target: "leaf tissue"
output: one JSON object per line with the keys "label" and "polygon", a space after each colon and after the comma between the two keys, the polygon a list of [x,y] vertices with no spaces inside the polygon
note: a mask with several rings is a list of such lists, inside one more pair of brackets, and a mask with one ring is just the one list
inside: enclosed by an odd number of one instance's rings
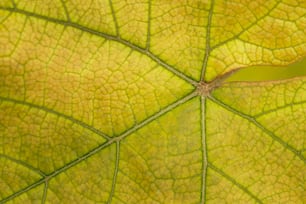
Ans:
{"label": "leaf tissue", "polygon": [[247,67],[273,66],[275,70],[303,60],[306,55],[306,0],[184,0],[180,1],[158,0],[0,0],[0,203],[124,203],[128,204],[145,203],[151,204],[204,203],[286,203],[301,204],[306,202],[306,76],[300,76],[287,79],[256,81],[226,79]]}

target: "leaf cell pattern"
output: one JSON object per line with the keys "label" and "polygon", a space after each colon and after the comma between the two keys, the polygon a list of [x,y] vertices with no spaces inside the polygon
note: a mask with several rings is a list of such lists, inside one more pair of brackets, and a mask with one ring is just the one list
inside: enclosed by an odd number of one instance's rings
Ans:
{"label": "leaf cell pattern", "polygon": [[101,1],[59,0],[54,1],[2,0],[0,6],[0,203],[207,203],[304,203],[305,197],[306,78],[302,77],[279,81],[253,82],[223,82],[210,93],[205,95],[199,94],[197,87],[202,83],[217,80],[240,68],[255,65],[286,65],[306,57],[306,5],[304,0],[252,1],[235,1],[200,0],[180,1],[156,0]]}

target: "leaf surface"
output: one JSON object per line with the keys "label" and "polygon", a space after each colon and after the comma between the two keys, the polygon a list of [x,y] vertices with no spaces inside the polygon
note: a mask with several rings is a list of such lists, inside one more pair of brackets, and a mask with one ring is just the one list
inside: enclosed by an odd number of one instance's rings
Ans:
{"label": "leaf surface", "polygon": [[[185,1],[169,1],[165,0],[147,1],[138,0],[132,1],[73,1],[63,0],[51,1],[5,0],[0,3],[0,203],[7,203],[212,203],[302,203],[306,200],[305,195],[306,77],[298,77],[286,80],[258,82],[222,82],[224,78],[239,68],[256,65],[284,66],[300,60],[306,56],[306,6],[304,1]],[[205,94],[198,90],[206,90]]]}

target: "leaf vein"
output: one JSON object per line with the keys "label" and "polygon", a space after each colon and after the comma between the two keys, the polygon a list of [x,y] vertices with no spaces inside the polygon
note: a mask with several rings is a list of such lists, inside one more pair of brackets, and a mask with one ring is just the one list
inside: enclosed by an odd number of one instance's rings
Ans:
{"label": "leaf vein", "polygon": [[150,44],[151,28],[151,6],[152,8],[151,0],[148,0],[148,20],[147,35],[146,46],[146,50],[149,50],[150,48]]}
{"label": "leaf vein", "polygon": [[0,96],[0,100],[12,103],[17,104],[23,105],[28,107],[38,109],[44,111],[48,113],[53,114],[59,117],[61,117],[74,123],[79,125],[83,127],[106,139],[107,140],[109,140],[111,138],[99,130],[85,123],[84,122],[67,115],[64,114],[51,109],[44,106],[38,105],[24,101],[17,100],[15,99],[7,98]]}
{"label": "leaf vein", "polygon": [[210,31],[212,20],[213,11],[214,7],[214,0],[212,0],[211,3],[210,10],[209,8],[208,21],[206,31],[206,45],[204,59],[203,58],[203,63],[201,71],[201,81],[203,81],[205,76],[206,69],[208,62],[209,55],[211,50],[210,45]]}
{"label": "leaf vein", "polygon": [[46,181],[45,184],[42,197],[42,204],[44,204],[46,201],[47,194],[48,188],[48,181]]}
{"label": "leaf vein", "polygon": [[0,157],[7,159],[17,164],[21,165],[30,170],[38,174],[43,177],[47,176],[46,175],[45,173],[31,165],[21,160],[17,159],[14,158],[4,154],[0,154]]}
{"label": "leaf vein", "polygon": [[200,203],[203,204],[205,203],[206,197],[206,188],[207,170],[208,165],[207,158],[207,152],[206,133],[206,123],[205,119],[206,111],[206,101],[205,97],[201,97],[201,130],[202,150],[202,178],[201,195],[201,199]]}
{"label": "leaf vein", "polygon": [[194,91],[193,91],[186,96],[171,104],[157,113],[149,117],[142,122],[129,129],[123,133],[119,136],[112,138],[111,138],[107,141],[91,150],[79,157],[56,170],[51,173],[44,178],[32,184],[25,188],[18,191],[11,195],[6,198],[3,199],[0,203],[3,203],[8,201],[34,188],[42,183],[47,182],[52,178],[65,171],[81,162],[86,159],[94,155],[103,149],[107,147],[116,142],[119,142],[137,130],[170,111],[180,105],[190,100],[198,94]]}
{"label": "leaf vein", "polygon": [[244,33],[255,25],[261,20],[268,16],[281,2],[282,1],[278,1],[267,13],[262,16],[245,28],[240,32],[232,37],[226,40],[215,45],[211,48],[211,51],[233,40],[238,38]]}
{"label": "leaf vein", "polygon": [[64,1],[65,0],[61,0],[61,2],[63,6],[64,10],[67,20],[68,21],[70,22],[70,16],[66,5]]}
{"label": "leaf vein", "polygon": [[243,113],[224,103],[214,97],[211,96],[210,99],[218,105],[239,116],[247,120],[256,126],[269,136],[270,136],[270,138],[277,142],[281,145],[286,149],[290,151],[296,156],[301,159],[304,163],[306,163],[306,159],[304,157],[301,153],[301,152],[297,150],[293,147],[284,141],[279,137],[265,127],[260,123],[253,117],[244,113]]}
{"label": "leaf vein", "polygon": [[113,19],[115,27],[116,32],[116,36],[120,37],[118,36],[120,36],[118,23],[117,20],[113,6],[112,1],[113,0],[109,0],[109,3]]}
{"label": "leaf vein", "polygon": [[298,101],[300,102],[289,103],[291,104],[286,104],[282,106],[276,107],[278,108],[271,109],[267,111],[254,115],[253,117],[256,118],[266,115],[270,113],[275,112],[279,110],[284,109],[288,107],[291,107],[297,105],[302,105],[306,103],[306,101]]}
{"label": "leaf vein", "polygon": [[111,190],[108,201],[108,202],[106,203],[111,204],[113,196],[114,196],[116,184],[117,182],[117,178],[119,167],[120,150],[120,141],[117,141],[116,144],[116,157],[114,173],[113,178]]}
{"label": "leaf vein", "polygon": [[0,10],[4,10],[16,13],[35,18],[62,25],[68,27],[68,26],[79,30],[83,32],[89,33],[97,36],[102,37],[108,40],[117,42],[122,44],[138,52],[147,56],[155,62],[167,70],[171,72],[180,78],[188,82],[193,85],[196,85],[197,83],[196,81],[170,65],[160,59],[152,53],[149,51],[118,37],[82,26],[76,23],[66,21],[49,17],[45,16],[19,9],[15,8],[0,7]]}
{"label": "leaf vein", "polygon": [[34,188],[45,182],[45,179],[43,178],[26,187],[22,189],[7,197],[0,201],[0,204],[3,204],[22,194],[29,191]]}
{"label": "leaf vein", "polygon": [[[306,43],[301,42],[303,43],[293,45],[286,47],[280,47],[276,48],[268,47],[258,44],[254,43],[256,42],[252,42],[239,38],[238,36],[237,40],[243,42],[245,44],[247,44],[262,48],[262,49],[266,49],[272,51],[281,50],[290,48],[294,48],[293,49],[300,46],[304,45]],[[298,61],[298,59],[296,59],[293,61]],[[301,57],[301,58],[302,59],[304,56]]]}
{"label": "leaf vein", "polygon": [[155,114],[142,121],[141,123],[137,124],[129,129],[128,129],[123,133],[119,136],[116,137],[118,141],[119,140],[120,141],[127,136],[131,134],[139,129],[160,117],[170,111],[182,104],[190,100],[194,97],[198,95],[197,94],[195,91],[192,91],[192,92],[188,94],[182,98],[175,102],[169,105]]}
{"label": "leaf vein", "polygon": [[258,203],[262,203],[260,204],[264,203],[244,186],[241,184],[237,182],[237,181],[227,174],[220,169],[215,166],[211,163],[209,161],[208,166],[210,168],[217,173],[223,177],[227,180],[229,181],[243,191],[251,197]]}

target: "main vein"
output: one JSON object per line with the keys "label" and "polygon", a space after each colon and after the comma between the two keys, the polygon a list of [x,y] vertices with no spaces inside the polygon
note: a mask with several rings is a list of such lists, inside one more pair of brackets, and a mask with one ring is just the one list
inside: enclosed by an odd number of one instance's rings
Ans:
{"label": "main vein", "polygon": [[203,63],[201,71],[201,81],[203,81],[205,77],[206,67],[207,69],[208,60],[210,52],[210,32],[211,27],[212,17],[214,6],[214,0],[212,0],[211,3],[210,10],[209,10],[207,26],[206,31],[206,45],[204,59],[203,58]]}
{"label": "main vein", "polygon": [[146,49],[142,48],[123,39],[118,36],[115,36],[105,33],[92,29],[79,25],[79,24],[64,20],[62,20],[45,16],[30,12],[16,8],[14,8],[0,7],[0,10],[6,10],[6,11],[18,13],[23,15],[51,22],[65,26],[73,27],[73,28],[95,35],[102,37],[108,40],[117,42],[122,44],[149,57],[150,58],[154,61],[161,66],[174,74],[180,78],[188,82],[193,85],[197,85],[197,82],[193,79],[181,72],[165,62]]}
{"label": "main vein", "polygon": [[279,143],[281,145],[286,149],[290,151],[296,156],[301,159],[304,163],[306,163],[306,159],[304,157],[300,152],[277,136],[272,132],[265,127],[254,118],[253,117],[243,113],[231,107],[219,100],[211,96],[210,99],[217,104],[231,112],[247,120],[256,126],[269,136],[275,141]]}
{"label": "main vein", "polygon": [[[193,91],[187,95],[179,100],[171,104],[163,109],[157,113],[149,117],[140,123],[129,129],[117,137],[111,138],[109,140],[95,148],[86,153],[82,156],[76,159],[56,170],[50,174],[30,185],[1,200],[0,203],[4,203],[30,190],[34,188],[43,183],[48,183],[49,180],[61,173],[67,170],[85,160],[94,155],[103,149],[115,143],[119,144],[118,143],[131,134],[151,122],[175,108],[197,96],[197,92]],[[120,153],[116,153],[116,158],[118,158]],[[118,164],[119,160],[115,162],[117,167],[118,168]],[[116,181],[116,177],[114,177],[113,182]],[[115,170],[116,171],[118,171],[118,169]],[[119,147],[116,148],[119,149]],[[115,188],[115,186],[112,187]]]}
{"label": "main vein", "polygon": [[206,134],[206,123],[205,119],[206,111],[206,99],[205,97],[201,97],[201,128],[202,154],[202,178],[201,195],[201,199],[200,203],[203,204],[205,203],[206,195],[206,187],[207,169],[207,163],[208,165],[207,158],[207,153]]}

